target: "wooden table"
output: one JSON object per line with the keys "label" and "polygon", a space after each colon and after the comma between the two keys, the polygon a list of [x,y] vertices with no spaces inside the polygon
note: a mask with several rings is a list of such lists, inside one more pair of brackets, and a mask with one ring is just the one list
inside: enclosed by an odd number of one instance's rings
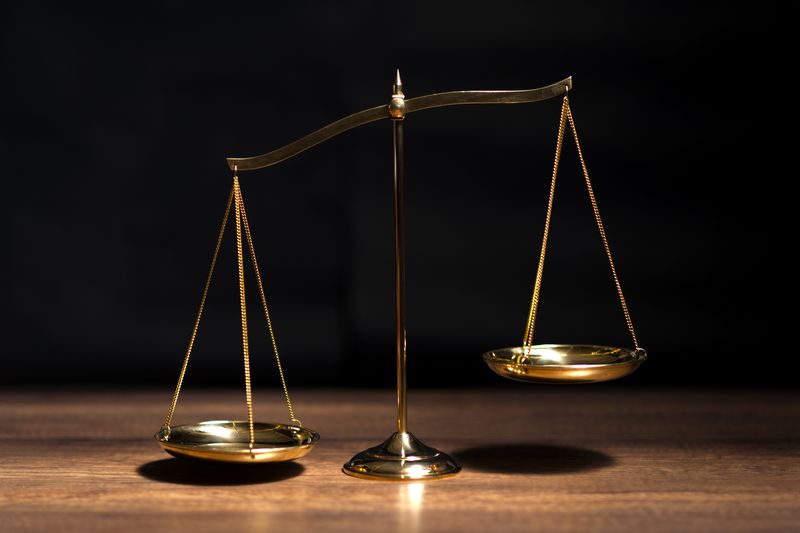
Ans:
{"label": "wooden table", "polygon": [[[323,436],[313,453],[295,463],[237,467],[180,461],[164,454],[152,438],[166,411],[171,391],[75,392],[0,392],[0,531],[285,531],[552,531],[675,532],[800,531],[800,393],[785,392],[669,390],[621,390],[604,387],[539,387],[511,384],[503,390],[411,391],[410,427],[424,442],[456,455],[465,469],[453,479],[411,484],[356,480],[341,473],[340,466],[353,454],[384,439],[393,431],[393,395],[391,391],[301,390],[294,393],[297,412],[304,423]],[[176,423],[244,416],[243,392],[187,392],[177,407]],[[273,421],[287,418],[277,390],[256,391],[256,419]]]}

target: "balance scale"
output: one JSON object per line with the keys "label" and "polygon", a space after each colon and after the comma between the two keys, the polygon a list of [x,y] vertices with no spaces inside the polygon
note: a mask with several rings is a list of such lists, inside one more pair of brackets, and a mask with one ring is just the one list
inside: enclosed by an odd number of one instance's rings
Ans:
{"label": "balance scale", "polygon": [[[601,382],[622,377],[634,371],[648,356],[639,344],[614,263],[578,137],[568,98],[572,85],[571,77],[544,87],[526,90],[458,91],[439,93],[406,99],[398,70],[389,103],[361,111],[341,119],[276,150],[254,157],[226,159],[233,174],[233,182],[195,320],[166,419],[155,437],[165,451],[177,457],[236,463],[255,463],[288,461],[302,457],[310,452],[320,438],[316,432],[303,426],[294,412],[283,371],[238,176],[238,172],[261,169],[277,164],[349,130],[374,121],[389,119],[393,127],[394,218],[397,387],[397,431],[381,444],[358,453],[342,466],[345,474],[364,479],[406,481],[447,478],[458,473],[461,467],[447,454],[425,445],[408,431],[407,414],[404,194],[404,120],[408,114],[438,107],[471,104],[514,104],[538,102],[563,97],[542,242],[529,311],[521,345],[490,350],[482,356],[489,368],[501,376],[519,381],[560,384]],[[534,344],[534,335],[558,169],[567,125],[572,132],[596,222],[634,348],[570,344]],[[241,315],[247,421],[218,420],[173,426],[172,421],[196,337],[226,226],[232,212],[234,217]],[[244,275],[244,241],[248,249],[288,411],[289,423],[262,423],[254,421],[250,372],[250,357]]]}

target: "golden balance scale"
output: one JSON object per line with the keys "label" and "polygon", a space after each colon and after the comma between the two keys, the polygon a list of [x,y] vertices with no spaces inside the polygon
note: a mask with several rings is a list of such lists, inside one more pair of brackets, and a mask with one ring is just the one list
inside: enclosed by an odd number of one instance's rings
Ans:
{"label": "golden balance scale", "polygon": [[[367,109],[339,120],[272,152],[250,158],[228,158],[228,164],[233,173],[233,183],[189,342],[165,422],[155,437],[163,448],[173,456],[227,462],[247,463],[289,461],[306,455],[320,438],[315,431],[303,427],[294,413],[283,372],[237,173],[272,166],[350,129],[382,119],[391,119],[394,131],[394,212],[397,390],[397,431],[381,444],[358,453],[343,466],[344,473],[359,478],[385,480],[418,480],[443,478],[457,474],[461,467],[447,454],[427,446],[410,433],[407,426],[404,189],[404,157],[403,124],[407,114],[437,107],[467,104],[511,104],[543,101],[563,95],[541,250],[522,345],[493,350],[484,354],[483,359],[492,370],[503,377],[534,383],[590,383],[620,378],[632,372],[648,357],[645,350],[640,347],[616,271],[595,196],[578,139],[568,97],[572,84],[571,77],[545,87],[527,90],[481,91],[454,91],[405,99],[398,71],[389,104]],[[533,344],[535,327],[558,168],[567,124],[572,132],[597,225],[634,348],[565,344]],[[218,254],[232,206],[234,213],[240,299],[247,421],[220,420],[173,426],[172,420],[197,333]],[[247,314],[245,296],[243,239],[247,244],[287,406],[290,423],[258,423],[253,420]]]}

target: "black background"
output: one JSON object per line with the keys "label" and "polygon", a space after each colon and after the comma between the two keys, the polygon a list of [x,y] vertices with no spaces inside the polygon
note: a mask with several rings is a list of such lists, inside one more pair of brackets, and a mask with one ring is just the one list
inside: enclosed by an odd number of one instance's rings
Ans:
{"label": "black background", "polygon": [[[175,382],[232,177],[223,158],[261,154],[350,113],[388,102],[395,67],[400,67],[407,97],[449,90],[532,88],[574,75],[572,106],[629,305],[650,361],[622,384],[788,385],[792,380],[780,365],[787,328],[772,300],[789,296],[781,272],[783,193],[771,143],[780,89],[771,61],[769,14],[735,4],[653,3],[393,3],[347,2],[230,4],[102,4],[80,8],[61,3],[11,2],[2,6],[0,154],[2,169],[3,384],[165,384]],[[412,115],[406,120],[409,371],[412,386],[519,385],[504,381],[482,366],[481,352],[520,342],[537,260],[560,103],[555,99],[535,105],[451,107]],[[240,175],[289,383],[293,385],[389,386],[394,380],[391,125],[387,120],[356,129],[275,167]],[[564,149],[536,341],[630,345],[571,142]],[[228,235],[186,383],[233,386],[242,382],[233,240]],[[249,292],[255,384],[278,383],[254,291]]]}

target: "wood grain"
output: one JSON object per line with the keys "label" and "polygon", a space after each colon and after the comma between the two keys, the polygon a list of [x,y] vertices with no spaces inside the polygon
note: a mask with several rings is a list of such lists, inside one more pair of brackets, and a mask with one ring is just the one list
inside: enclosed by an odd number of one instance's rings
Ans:
{"label": "wood grain", "polygon": [[[403,484],[357,480],[340,473],[341,466],[351,455],[386,438],[393,431],[393,392],[312,390],[294,392],[296,409],[304,424],[320,432],[322,441],[308,457],[293,463],[254,468],[184,462],[164,455],[153,439],[168,406],[170,391],[78,392],[1,392],[0,406],[0,530],[5,531],[310,531],[648,531],[681,532],[800,531],[800,394],[787,392],[670,390],[630,391],[605,388],[549,388],[512,385],[506,390],[412,391],[409,420],[413,432],[425,442],[456,455],[465,470],[453,479],[424,483]],[[222,391],[186,392],[179,404],[175,423],[244,416],[243,393]],[[256,391],[256,419],[277,422],[286,418],[278,390]]]}

